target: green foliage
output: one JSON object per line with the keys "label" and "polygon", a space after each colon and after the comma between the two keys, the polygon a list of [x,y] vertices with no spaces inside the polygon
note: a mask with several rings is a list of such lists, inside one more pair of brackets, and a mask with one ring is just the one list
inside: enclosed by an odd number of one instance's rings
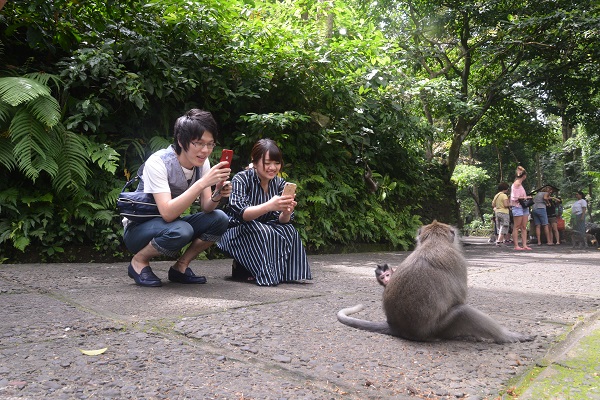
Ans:
{"label": "green foliage", "polygon": [[476,219],[465,225],[464,230],[465,234],[471,236],[489,237],[493,234],[494,230],[491,214],[484,214],[483,220]]}
{"label": "green foliage", "polygon": [[[22,103],[26,103],[34,100],[39,97],[53,100],[50,95],[50,88],[43,84],[40,84],[34,80],[21,77],[7,77],[3,78],[0,78],[0,98],[4,102],[16,107]],[[55,106],[47,109],[51,122],[52,123],[46,123],[47,126],[53,126],[58,120],[59,110],[58,103],[54,101]]]}
{"label": "green foliage", "polygon": [[[113,223],[114,211],[106,215],[107,207],[113,208],[112,204],[99,205],[85,198],[90,196],[85,188],[92,173],[90,166],[93,162],[107,172],[116,171],[117,154],[108,146],[95,144],[82,136],[66,130],[61,122],[61,114],[58,102],[53,96],[48,83],[58,80],[49,74],[31,74],[23,77],[0,77],[0,131],[7,132],[0,137],[0,163],[7,168],[1,171],[0,196],[0,244],[12,243],[12,248],[22,252],[31,245],[39,246],[42,258],[52,259],[63,252],[65,245],[80,243],[89,237],[88,230],[101,220],[105,225]],[[12,179],[20,173],[28,180],[18,179],[19,184],[11,186]],[[53,192],[46,191],[48,186],[47,177],[51,180]]]}
{"label": "green foliage", "polygon": [[483,168],[477,166],[461,164],[456,166],[451,179],[457,186],[459,190],[467,189],[477,185],[485,182],[491,178]]}
{"label": "green foliage", "polygon": [[115,253],[121,250],[121,242],[115,238],[121,236],[122,230],[115,218],[114,210],[108,211],[104,205],[90,200],[92,194],[84,192],[74,197],[36,190],[27,185],[19,189],[10,188],[0,192],[0,259],[15,260],[31,246],[39,250],[39,261],[50,261],[60,258],[65,248],[93,242],[96,248]]}

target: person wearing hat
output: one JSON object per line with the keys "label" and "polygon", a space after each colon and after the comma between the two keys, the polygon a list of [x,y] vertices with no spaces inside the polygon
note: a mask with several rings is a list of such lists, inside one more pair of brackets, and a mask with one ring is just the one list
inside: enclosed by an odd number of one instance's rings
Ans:
{"label": "person wearing hat", "polygon": [[576,200],[573,204],[571,208],[571,224],[574,230],[579,234],[583,241],[585,247],[587,247],[587,243],[585,239],[585,216],[587,209],[587,203],[585,199],[585,195],[581,190],[575,193]]}

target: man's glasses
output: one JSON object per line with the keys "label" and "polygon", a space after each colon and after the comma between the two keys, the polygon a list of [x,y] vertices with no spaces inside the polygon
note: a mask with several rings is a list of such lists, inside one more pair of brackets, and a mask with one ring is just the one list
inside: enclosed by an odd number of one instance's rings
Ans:
{"label": "man's glasses", "polygon": [[216,143],[212,142],[208,143],[198,142],[191,141],[193,142],[189,142],[196,148],[205,148],[205,147],[212,150],[213,149],[216,147]]}

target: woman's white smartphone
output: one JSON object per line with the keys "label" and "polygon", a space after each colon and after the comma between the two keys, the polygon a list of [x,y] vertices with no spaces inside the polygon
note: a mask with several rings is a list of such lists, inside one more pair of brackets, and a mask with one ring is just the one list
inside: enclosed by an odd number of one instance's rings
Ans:
{"label": "woman's white smartphone", "polygon": [[297,185],[293,183],[287,182],[286,182],[283,189],[282,196],[291,195],[293,196],[295,193]]}

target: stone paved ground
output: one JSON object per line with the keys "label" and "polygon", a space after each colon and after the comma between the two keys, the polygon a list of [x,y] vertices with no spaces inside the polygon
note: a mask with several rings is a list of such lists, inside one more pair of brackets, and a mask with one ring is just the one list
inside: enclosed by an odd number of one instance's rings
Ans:
{"label": "stone paved ground", "polygon": [[[503,345],[462,341],[419,343],[362,331],[339,324],[336,319],[338,309],[361,303],[367,308],[356,316],[373,320],[384,319],[380,303],[382,288],[375,283],[373,271],[377,263],[399,264],[409,253],[395,252],[310,256],[314,280],[307,284],[290,284],[269,288],[229,280],[231,260],[196,261],[192,269],[207,276],[209,284],[191,287],[166,282],[167,262],[153,264],[154,271],[166,280],[163,288],[140,288],[126,275],[126,265],[98,264],[33,264],[0,266],[0,305],[3,313],[0,328],[0,398],[105,399],[379,399],[445,398],[491,399],[519,384],[533,367],[544,364],[564,340],[597,318],[600,307],[600,251],[593,249],[575,251],[565,246],[536,248],[530,252],[516,252],[470,238],[464,252],[469,262],[469,302],[503,323],[508,329],[536,335],[534,342]],[[98,349],[106,347],[106,352],[96,356],[83,355],[79,349]],[[600,392],[587,391],[588,398],[600,398]]]}

